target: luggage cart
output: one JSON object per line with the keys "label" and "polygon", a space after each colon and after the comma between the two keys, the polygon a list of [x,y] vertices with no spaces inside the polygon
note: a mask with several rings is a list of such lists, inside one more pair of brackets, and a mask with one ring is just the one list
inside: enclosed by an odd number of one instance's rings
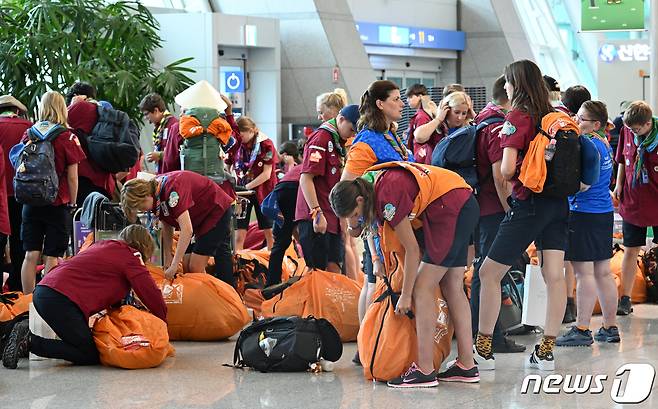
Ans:
{"label": "luggage cart", "polygon": [[73,216],[73,243],[72,254],[76,255],[89,235],[92,234],[92,239],[94,243],[102,240],[116,239],[121,231],[129,224],[125,218],[121,209],[120,204],[114,203],[104,202],[97,209],[94,216],[94,227],[85,226],[80,220],[82,209],[78,209]]}

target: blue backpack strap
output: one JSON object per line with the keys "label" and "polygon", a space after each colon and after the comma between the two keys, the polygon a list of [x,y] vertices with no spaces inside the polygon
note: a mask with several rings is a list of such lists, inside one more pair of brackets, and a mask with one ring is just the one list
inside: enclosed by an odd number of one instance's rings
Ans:
{"label": "blue backpack strap", "polygon": [[476,132],[480,131],[486,127],[493,124],[500,123],[504,122],[504,118],[498,117],[491,117],[486,119],[477,125]]}

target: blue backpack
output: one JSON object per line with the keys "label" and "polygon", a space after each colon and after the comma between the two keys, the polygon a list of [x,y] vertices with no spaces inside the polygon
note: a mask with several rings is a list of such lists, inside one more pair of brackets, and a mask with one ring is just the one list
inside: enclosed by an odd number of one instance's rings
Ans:
{"label": "blue backpack", "polygon": [[55,154],[52,142],[58,135],[67,130],[63,126],[46,122],[41,122],[32,126],[27,133],[29,138],[28,142],[15,145],[10,151],[10,160],[16,171],[13,182],[16,200],[20,203],[33,206],[44,206],[53,204],[59,191],[59,180],[55,167]]}
{"label": "blue backpack", "polygon": [[467,183],[473,188],[476,193],[479,187],[478,177],[476,168],[477,136],[480,131],[489,125],[503,122],[505,119],[498,117],[492,117],[483,121],[477,125],[472,125],[459,129],[441,140],[436,146],[433,152],[431,165],[454,171],[464,178]]}

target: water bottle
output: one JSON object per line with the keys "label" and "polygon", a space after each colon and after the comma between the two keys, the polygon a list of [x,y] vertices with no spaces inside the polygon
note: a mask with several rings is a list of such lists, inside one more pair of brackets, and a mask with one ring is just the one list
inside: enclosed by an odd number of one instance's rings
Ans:
{"label": "water bottle", "polygon": [[545,149],[545,160],[550,162],[553,158],[556,150],[556,141],[555,139],[551,139],[551,140]]}

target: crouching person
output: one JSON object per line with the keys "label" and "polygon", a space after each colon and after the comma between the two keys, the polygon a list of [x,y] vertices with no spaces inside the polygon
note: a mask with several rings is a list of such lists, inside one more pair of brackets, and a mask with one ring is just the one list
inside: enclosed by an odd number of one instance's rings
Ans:
{"label": "crouching person", "polygon": [[[397,314],[408,314],[414,309],[418,347],[418,362],[413,364],[405,374],[388,382],[389,386],[398,388],[437,387],[437,380],[474,383],[479,381],[479,371],[473,360],[470,310],[469,303],[463,290],[464,269],[467,262],[467,250],[470,237],[479,220],[479,207],[469,185],[456,173],[432,166],[401,162],[377,165],[370,170],[383,169],[375,178],[374,186],[360,177],[352,181],[341,181],[331,190],[330,203],[337,217],[348,218],[353,227],[361,217],[365,226],[371,226],[373,222],[382,227],[382,248],[385,252],[405,250],[402,292],[395,310]],[[439,284],[449,308],[458,344],[458,359],[444,372],[438,374],[433,361],[437,315],[434,308],[437,288]]]}
{"label": "crouching person", "polygon": [[[215,263],[214,276],[234,286],[232,258],[230,247],[231,241],[232,198],[218,185],[209,178],[190,171],[175,171],[160,175],[152,180],[134,179],[129,181],[123,186],[121,194],[121,205],[124,212],[131,221],[135,220],[137,212],[151,211],[163,224],[163,249],[171,249],[174,227],[180,231],[173,258],[170,251],[164,251],[165,275],[167,279],[173,279],[182,261],[184,273],[204,273],[210,257],[214,255]],[[193,235],[195,240],[191,245]]]}
{"label": "crouching person", "polygon": [[33,303],[36,310],[46,323],[50,326],[60,339],[47,339],[30,333],[27,319],[15,325],[10,335],[2,357],[4,367],[16,370],[19,357],[26,357],[28,352],[42,357],[67,360],[77,365],[91,365],[99,363],[99,355],[89,325],[89,317],[122,301],[132,288],[142,302],[154,315],[166,322],[166,304],[143,262],[152,256],[155,246],[147,228],[132,224],[120,232],[118,240],[107,240],[95,244],[85,251],[55,267],[39,283],[33,293]]}

